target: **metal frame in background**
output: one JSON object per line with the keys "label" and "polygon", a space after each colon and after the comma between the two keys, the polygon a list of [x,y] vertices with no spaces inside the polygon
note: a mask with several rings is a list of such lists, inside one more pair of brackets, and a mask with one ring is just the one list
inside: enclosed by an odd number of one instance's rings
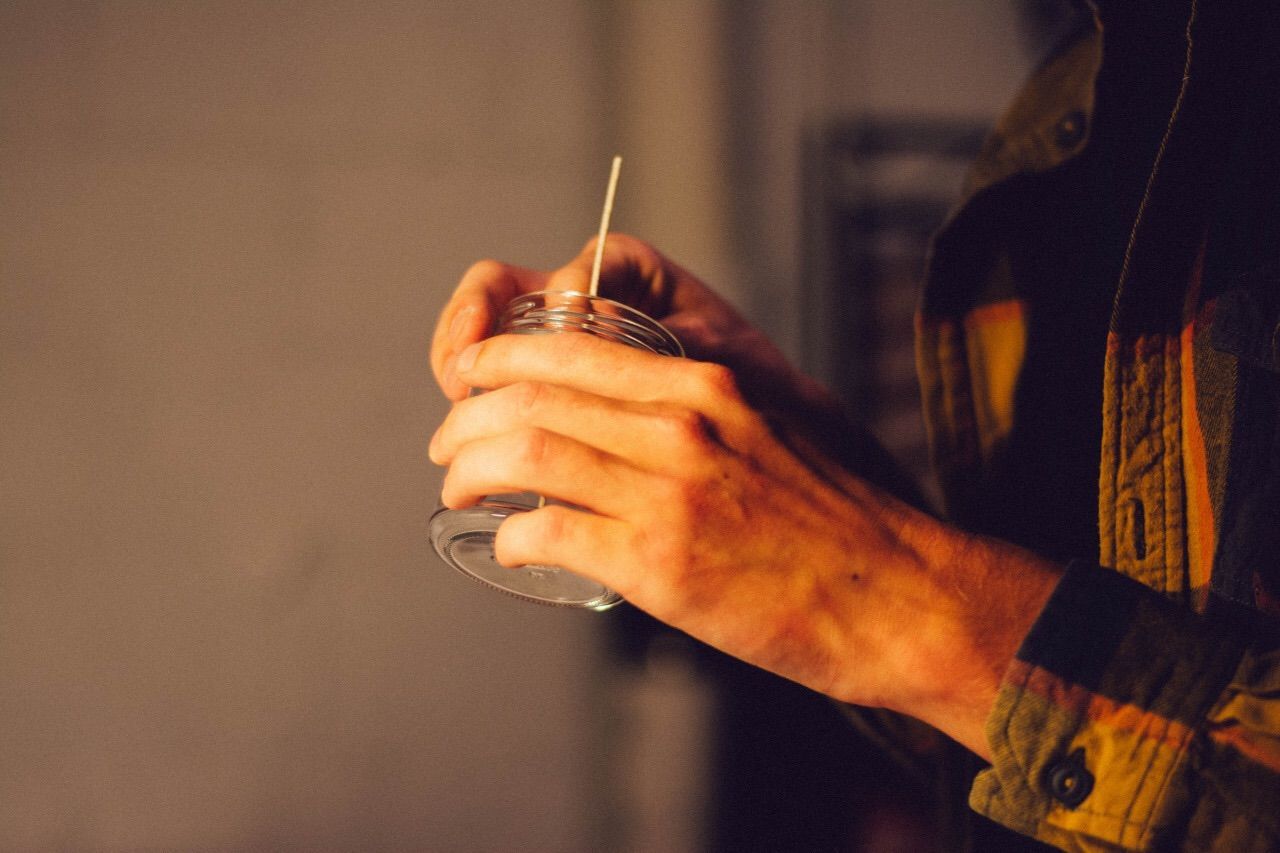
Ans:
{"label": "metal frame in background", "polygon": [[936,496],[931,479],[914,365],[914,314],[931,237],[959,197],[966,169],[981,148],[990,121],[866,116],[827,122],[806,144],[806,199],[803,339],[806,367],[829,384],[872,429],[889,450]]}

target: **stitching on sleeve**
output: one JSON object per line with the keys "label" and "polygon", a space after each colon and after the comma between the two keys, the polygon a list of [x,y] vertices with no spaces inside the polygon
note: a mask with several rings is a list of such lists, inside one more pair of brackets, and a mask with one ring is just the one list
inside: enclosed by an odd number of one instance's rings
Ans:
{"label": "stitching on sleeve", "polygon": [[1013,740],[1010,733],[1010,728],[1027,693],[1027,686],[1033,673],[1041,669],[1036,666],[1028,666],[1025,671],[1020,683],[1017,685],[1018,691],[1017,695],[1005,718],[1003,732],[1006,748],[1011,757],[1012,761],[1021,773],[1025,781],[1024,787],[1031,789],[1028,769],[1021,761],[1017,751],[1013,746]]}
{"label": "stitching on sleeve", "polygon": [[[1131,816],[1143,791],[1147,786],[1147,780],[1160,753],[1160,743],[1167,735],[1173,723],[1167,716],[1161,737],[1154,739],[1149,760],[1136,782],[1133,795],[1125,811],[1124,820],[1126,826],[1133,825],[1139,828],[1139,839],[1146,834],[1159,810],[1159,806],[1185,747],[1175,752],[1170,764],[1170,769],[1157,783],[1155,796],[1149,813],[1145,819],[1140,821],[1131,820]],[[1149,743],[1153,739],[1147,739]]]}

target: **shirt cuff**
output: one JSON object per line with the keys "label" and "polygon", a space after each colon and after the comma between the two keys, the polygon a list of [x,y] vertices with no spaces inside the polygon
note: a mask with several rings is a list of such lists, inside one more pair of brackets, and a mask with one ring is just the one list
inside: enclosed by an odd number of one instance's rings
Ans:
{"label": "shirt cuff", "polygon": [[1068,849],[1092,849],[1100,842],[1129,849],[1147,849],[1184,819],[1191,797],[1190,747],[1205,715],[1225,687],[1244,651],[1243,639],[1112,570],[1079,561],[1070,565],[1007,670],[986,729],[993,753],[993,766],[978,775],[970,794],[970,805],[977,811],[1013,829]]}

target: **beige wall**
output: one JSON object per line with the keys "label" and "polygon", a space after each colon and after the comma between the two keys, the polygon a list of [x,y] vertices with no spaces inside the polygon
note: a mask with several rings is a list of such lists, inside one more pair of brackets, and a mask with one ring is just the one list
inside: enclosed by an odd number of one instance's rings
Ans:
{"label": "beige wall", "polygon": [[33,2],[0,5],[0,681],[0,849],[423,846],[438,850],[590,849],[586,716],[595,616],[543,610],[484,593],[431,557],[424,529],[438,490],[438,473],[425,459],[426,437],[445,409],[427,378],[426,343],[433,315],[468,262],[488,253],[545,264],[576,250],[598,217],[598,147],[592,50],[596,31],[589,3]]}

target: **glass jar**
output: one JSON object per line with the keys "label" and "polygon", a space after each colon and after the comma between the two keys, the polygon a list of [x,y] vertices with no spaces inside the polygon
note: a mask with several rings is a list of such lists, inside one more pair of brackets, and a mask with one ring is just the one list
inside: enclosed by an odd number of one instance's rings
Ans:
{"label": "glass jar", "polygon": [[[510,569],[496,562],[493,545],[498,525],[512,514],[534,510],[543,505],[543,500],[533,493],[490,495],[472,507],[454,510],[441,507],[432,517],[429,528],[433,547],[445,562],[482,584],[522,599],[555,606],[577,607],[603,611],[619,603],[622,597],[604,585],[556,566],[532,564]],[[575,291],[545,291],[519,296],[509,303],[496,325],[499,333],[525,334],[586,333],[650,352],[679,357],[684,353],[676,338],[655,320],[630,307],[608,299]]]}

